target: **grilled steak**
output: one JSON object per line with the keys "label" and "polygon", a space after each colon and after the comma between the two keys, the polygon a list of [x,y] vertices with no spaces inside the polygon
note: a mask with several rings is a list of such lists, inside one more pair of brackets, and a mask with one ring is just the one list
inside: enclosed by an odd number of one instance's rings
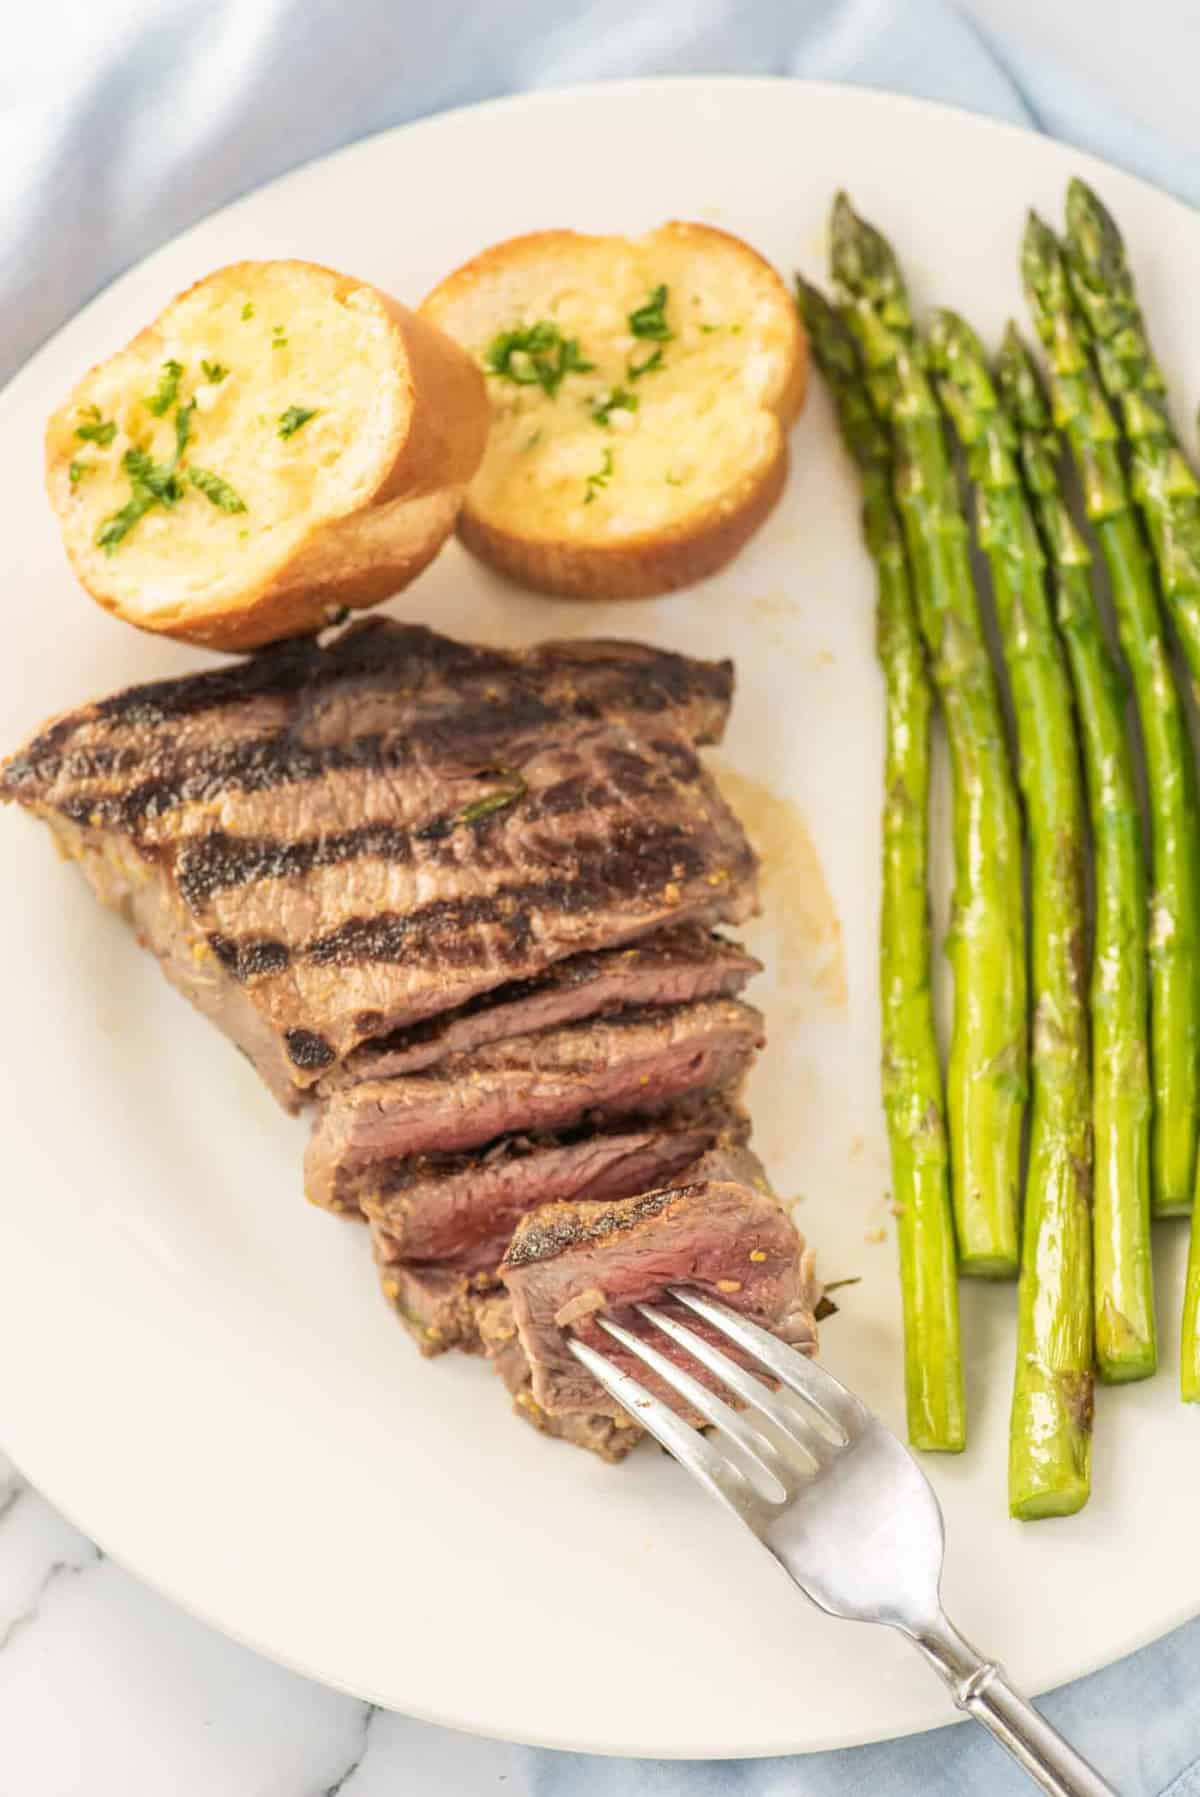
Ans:
{"label": "grilled steak", "polygon": [[387,1257],[387,1240],[371,1232],[383,1293],[423,1354],[430,1359],[454,1347],[471,1355],[483,1352],[480,1334],[480,1304],[497,1287],[494,1278],[468,1276],[454,1269],[393,1261]]}
{"label": "grilled steak", "polygon": [[717,998],[675,1007],[638,1009],[495,1043],[468,1055],[450,1055],[430,1069],[388,1080],[364,1081],[326,1099],[318,1115],[306,1154],[306,1191],[310,1201],[329,1208],[354,1208],[363,1173],[377,1163],[417,1154],[462,1152],[520,1132],[543,1133],[619,1117],[656,1115],[684,1097],[732,1087],[740,1081],[762,1039],[761,1014],[736,999]]}
{"label": "grilled steak", "polygon": [[501,986],[461,1007],[386,1037],[366,1042],[318,1084],[318,1093],[323,1096],[366,1078],[379,1079],[424,1069],[451,1053],[467,1052],[516,1034],[528,1034],[580,1019],[638,1005],[673,1005],[716,995],[734,996],[762,965],[735,944],[691,925],[663,930],[629,947],[581,954],[559,962],[538,977]]}
{"label": "grilled steak", "polygon": [[44,816],[105,901],[124,912],[161,959],[167,976],[247,1051],[274,1092],[294,1109],[304,1089],[365,1040],[457,1007],[506,982],[534,977],[563,957],[631,941],[670,923],[740,921],[755,907],[755,860],[741,829],[697,760],[694,743],[719,737],[730,701],[731,669],[630,644],[580,641],[509,652],[460,645],[420,628],[375,620],[349,630],[328,647],[292,641],[230,668],[130,689],[56,719],[0,771],[0,795]]}
{"label": "grilled steak", "polygon": [[679,1108],[641,1125],[628,1121],[559,1136],[502,1138],[481,1155],[422,1156],[371,1166],[359,1185],[360,1206],[388,1246],[388,1258],[450,1264],[463,1272],[495,1272],[520,1217],[548,1201],[621,1198],[663,1186],[700,1157],[721,1135],[745,1137],[748,1123],[722,1099]]}
{"label": "grilled steak", "polygon": [[597,1414],[573,1414],[553,1418],[533,1398],[530,1371],[518,1338],[508,1294],[500,1291],[480,1300],[477,1309],[480,1338],[486,1355],[512,1397],[514,1412],[542,1432],[593,1452],[608,1462],[617,1464],[642,1439],[642,1431],[628,1416],[613,1417]]}
{"label": "grilled steak", "polygon": [[797,1346],[815,1346],[814,1308],[819,1292],[803,1241],[768,1187],[761,1165],[746,1147],[720,1144],[688,1171],[688,1183],[609,1204],[552,1204],[530,1214],[519,1224],[500,1273],[512,1299],[514,1322],[532,1373],[532,1399],[551,1415],[623,1413],[568,1350],[570,1335],[589,1342],[679,1410],[679,1400],[666,1385],[596,1325],[597,1313],[607,1313],[637,1333],[650,1333],[657,1348],[718,1389],[717,1382],[675,1348],[668,1338],[648,1327],[632,1307],[640,1302],[655,1302],[728,1351],[729,1343],[663,1294],[672,1286],[685,1286],[716,1296]]}
{"label": "grilled steak", "polygon": [[395,1268],[381,1262],[383,1292],[426,1356],[438,1354],[453,1345],[470,1353],[486,1355],[512,1397],[514,1412],[540,1431],[590,1450],[611,1463],[620,1462],[643,1434],[627,1416],[579,1413],[560,1418],[550,1417],[533,1398],[529,1370],[513,1324],[510,1301],[506,1292],[437,1269]]}

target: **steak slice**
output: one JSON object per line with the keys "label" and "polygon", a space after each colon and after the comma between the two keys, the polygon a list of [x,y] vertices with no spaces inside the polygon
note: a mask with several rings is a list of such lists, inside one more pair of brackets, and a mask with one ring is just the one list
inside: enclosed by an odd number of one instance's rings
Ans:
{"label": "steak slice", "polygon": [[603,1414],[575,1414],[563,1418],[550,1417],[532,1397],[529,1369],[515,1332],[508,1295],[491,1283],[470,1281],[436,1268],[396,1268],[381,1264],[383,1292],[426,1356],[437,1355],[451,1347],[487,1356],[512,1398],[514,1412],[543,1433],[588,1449],[611,1463],[619,1462],[641,1438],[642,1432],[626,1415],[616,1418]]}
{"label": "steak slice", "polygon": [[494,1043],[470,1055],[450,1055],[432,1068],[386,1080],[361,1082],[324,1100],[314,1126],[305,1157],[306,1196],[320,1206],[345,1210],[357,1204],[362,1175],[375,1164],[412,1155],[462,1152],[523,1131],[540,1134],[621,1117],[656,1115],[685,1097],[737,1087],[763,1039],[761,1014],[739,1000],[718,998],[683,1006],[634,1010]]}
{"label": "steak slice", "polygon": [[465,1272],[496,1272],[520,1217],[546,1202],[616,1199],[663,1186],[701,1156],[723,1135],[746,1137],[749,1123],[722,1099],[677,1108],[642,1124],[627,1121],[562,1135],[502,1138],[480,1155],[420,1156],[370,1167],[358,1186],[361,1209],[391,1246],[393,1257],[452,1265]]}
{"label": "steak slice", "polygon": [[387,1242],[372,1230],[372,1241],[383,1293],[425,1357],[432,1358],[454,1347],[469,1354],[483,1353],[480,1331],[480,1306],[485,1297],[497,1289],[495,1277],[466,1275],[455,1269],[394,1261],[388,1257]]}
{"label": "steak slice", "polygon": [[362,1045],[317,1084],[321,1097],[367,1078],[380,1079],[423,1069],[456,1052],[469,1052],[507,1037],[543,1031],[569,1022],[634,1006],[678,1004],[716,995],[735,996],[762,964],[736,944],[692,925],[665,929],[629,947],[580,954],[556,963],[540,976],[504,985],[454,1010]]}
{"label": "steak slice", "polygon": [[423,629],[375,619],[329,644],[286,643],[231,668],[130,689],[57,718],[0,771],[0,798],[17,801],[47,820],[105,901],[124,913],[162,961],[166,974],[247,1051],[276,1095],[294,1109],[306,1088],[363,1041],[463,1004],[503,983],[535,977],[560,958],[632,941],[671,923],[739,921],[755,908],[755,859],[740,827],[698,761],[694,743],[720,735],[729,704],[731,669],[635,645],[571,642],[511,653],[457,644]]}
{"label": "steak slice", "polygon": [[574,1414],[552,1417],[533,1398],[530,1370],[518,1337],[507,1292],[497,1292],[481,1299],[478,1305],[479,1334],[486,1355],[512,1397],[514,1412],[541,1432],[589,1450],[610,1463],[619,1463],[642,1438],[643,1432],[626,1414],[616,1418],[600,1414]]}
{"label": "steak slice", "polygon": [[817,1342],[814,1309],[819,1293],[810,1252],[768,1186],[760,1163],[747,1147],[721,1143],[690,1169],[687,1183],[608,1204],[552,1204],[528,1215],[519,1225],[499,1273],[511,1297],[519,1340],[531,1368],[533,1400],[550,1414],[622,1414],[621,1408],[570,1353],[569,1337],[588,1342],[679,1411],[680,1401],[667,1385],[597,1325],[596,1315],[607,1313],[719,1391],[719,1383],[641,1319],[633,1306],[652,1301],[728,1352],[731,1344],[664,1293],[673,1286],[690,1287],[718,1298],[794,1345],[810,1348]]}

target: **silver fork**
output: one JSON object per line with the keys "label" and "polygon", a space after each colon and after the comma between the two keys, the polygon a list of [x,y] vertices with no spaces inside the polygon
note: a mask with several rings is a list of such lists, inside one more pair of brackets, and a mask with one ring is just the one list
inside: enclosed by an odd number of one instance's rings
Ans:
{"label": "silver fork", "polygon": [[853,1394],[821,1367],[740,1315],[694,1292],[676,1288],[669,1295],[738,1345],[782,1390],[773,1390],[677,1319],[650,1304],[635,1307],[642,1318],[720,1379],[746,1409],[736,1409],[651,1344],[609,1318],[597,1317],[600,1327],[655,1373],[718,1432],[715,1438],[701,1433],[596,1349],[573,1339],[570,1348],[606,1390],[712,1494],[745,1523],[802,1592],[831,1616],[892,1626],[912,1642],[945,1681],[955,1705],[985,1726],[1038,1786],[1053,1797],[1117,1797],[1112,1788],[1010,1684],[1001,1667],[971,1646],[945,1617],[940,1598],[945,1529],[936,1496],[913,1456]]}

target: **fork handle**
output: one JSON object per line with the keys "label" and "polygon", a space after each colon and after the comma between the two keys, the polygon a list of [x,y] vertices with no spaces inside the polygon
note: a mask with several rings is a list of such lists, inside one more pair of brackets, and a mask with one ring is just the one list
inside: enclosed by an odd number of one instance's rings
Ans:
{"label": "fork handle", "polygon": [[1037,1786],[1051,1797],[1117,1797],[1117,1793],[1039,1712],[1011,1686],[1001,1666],[984,1658],[940,1613],[931,1629],[913,1634],[912,1638],[946,1683],[956,1706],[986,1727]]}

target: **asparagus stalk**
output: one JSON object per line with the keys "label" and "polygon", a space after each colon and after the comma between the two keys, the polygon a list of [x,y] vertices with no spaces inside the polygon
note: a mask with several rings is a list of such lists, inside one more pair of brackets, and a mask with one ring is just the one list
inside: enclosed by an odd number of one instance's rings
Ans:
{"label": "asparagus stalk", "polygon": [[1012,1515],[1026,1520],[1078,1511],[1089,1495],[1093,1373],[1091,1167],[1091,1100],[1085,978],[1085,814],[1069,679],[1047,600],[1043,549],[1021,479],[1015,430],[993,384],[983,347],[964,319],[943,310],[934,319],[927,346],[937,391],[961,441],[975,490],[979,542],[987,555],[1016,722],[1017,765],[1030,845],[1031,1111],[1018,1302],[1017,1357],[1010,1431],[1009,1499]]}
{"label": "asparagus stalk", "polygon": [[919,620],[946,721],[952,762],[955,866],[954,919],[946,946],[954,974],[954,1014],[946,1079],[953,1199],[961,1266],[968,1274],[1007,1278],[1016,1272],[1019,1256],[1018,1199],[1027,1067],[1026,983],[1021,824],[996,684],[974,587],[966,525],[937,403],[920,363],[903,280],[889,244],[838,195],[832,221],[833,269],[846,301],[845,316],[860,346],[873,402],[892,427],[894,491],[909,550]]}
{"label": "asparagus stalk", "polygon": [[1058,446],[1038,373],[1014,326],[1009,326],[997,365],[998,386],[1017,427],[1022,469],[1051,565],[1055,615],[1070,667],[1087,781],[1094,859],[1094,932],[1091,985],[1094,1170],[1093,1225],[1093,1282],[1096,1361],[1101,1380],[1119,1383],[1152,1375],[1157,1363],[1150,1239],[1150,1092],[1145,858],[1131,747],[1126,734],[1124,686],[1106,639],[1089,571],[1090,555],[1065,501],[1058,470]]}
{"label": "asparagus stalk", "polygon": [[1187,661],[1194,687],[1200,690],[1200,486],[1174,431],[1167,409],[1166,385],[1151,350],[1119,229],[1097,195],[1080,179],[1068,184],[1066,260],[1071,289],[1105,390],[1116,408],[1129,443],[1132,493],[1148,529],[1163,593]]}
{"label": "asparagus stalk", "polygon": [[1154,1104],[1151,1145],[1152,1204],[1157,1215],[1186,1211],[1191,1204],[1197,1105],[1200,1100],[1197,1053],[1200,1036],[1200,827],[1191,746],[1157,601],[1153,568],[1133,506],[1120,452],[1119,431],[1084,343],[1058,240],[1042,220],[1030,214],[1021,254],[1024,280],[1039,337],[1048,351],[1054,422],[1064,431],[1080,474],[1087,514],[1094,526],[1109,575],[1122,650],[1131,673],[1146,762],[1151,833],[1152,890],[1149,913],[1151,1069]]}
{"label": "asparagus stalk", "polygon": [[830,389],[843,441],[858,469],[863,495],[863,533],[877,576],[877,648],[886,688],[881,933],[882,1079],[898,1225],[904,1332],[907,1431],[914,1448],[958,1452],[965,1446],[966,1430],[953,1217],[950,1203],[944,1103],[930,984],[931,943],[927,893],[929,802],[929,729],[933,697],[912,598],[904,540],[891,496],[892,462],[889,436],[870,404],[854,337],[821,292],[797,277],[797,297],[818,366]]}

